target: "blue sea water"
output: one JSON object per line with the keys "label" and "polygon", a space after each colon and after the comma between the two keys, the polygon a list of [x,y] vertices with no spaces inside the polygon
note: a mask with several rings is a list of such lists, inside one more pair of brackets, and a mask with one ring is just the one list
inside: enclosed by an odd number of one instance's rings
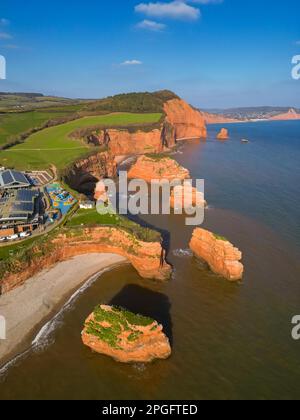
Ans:
{"label": "blue sea water", "polygon": [[[287,240],[300,246],[300,121],[287,121],[279,122],[268,122],[246,123],[237,124],[213,125],[208,126],[209,137],[207,141],[200,144],[194,142],[185,145],[183,155],[176,157],[183,165],[187,164],[194,178],[204,178],[206,183],[205,188],[207,201],[215,207],[234,210],[267,224]],[[230,140],[225,142],[216,142],[216,136],[222,126],[228,128],[230,135]],[[241,139],[247,139],[250,143],[241,143]]]}

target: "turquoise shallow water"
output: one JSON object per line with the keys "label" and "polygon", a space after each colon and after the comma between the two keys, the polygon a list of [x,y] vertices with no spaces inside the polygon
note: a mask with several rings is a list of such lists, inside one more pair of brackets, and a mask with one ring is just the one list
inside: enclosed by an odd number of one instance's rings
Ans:
{"label": "turquoise shallow water", "polygon": [[[10,368],[0,382],[0,398],[56,398],[129,399],[133,398],[234,399],[300,398],[300,343],[291,339],[291,318],[300,313],[299,218],[299,184],[300,122],[264,123],[229,125],[231,140],[225,143],[216,142],[215,135],[221,126],[209,126],[209,138],[206,142],[192,141],[182,144],[182,153],[176,154],[176,159],[190,170],[194,177],[205,178],[207,199],[211,207],[206,213],[204,226],[229,238],[244,252],[245,276],[242,284],[230,284],[212,273],[188,254],[178,254],[178,250],[187,248],[192,229],[185,226],[183,216],[144,217],[144,221],[162,230],[169,250],[168,258],[174,267],[174,275],[169,283],[161,284],[141,279],[130,266],[123,266],[104,274],[74,302],[71,308],[62,315],[54,332],[48,336],[47,345],[28,355]],[[162,322],[172,343],[173,353],[169,360],[147,365],[121,365],[105,357],[93,354],[81,344],[80,333],[85,318],[98,302],[122,304],[130,309],[153,317]],[[249,138],[250,144],[241,144],[241,138]]]}

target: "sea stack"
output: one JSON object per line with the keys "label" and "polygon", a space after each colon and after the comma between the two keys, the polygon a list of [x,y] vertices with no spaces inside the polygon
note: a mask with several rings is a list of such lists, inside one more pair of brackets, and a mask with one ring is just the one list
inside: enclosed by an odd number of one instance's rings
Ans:
{"label": "sea stack", "polygon": [[171,193],[170,204],[171,208],[176,209],[180,209],[185,207],[185,203],[191,206],[196,207],[207,207],[207,203],[204,198],[204,194],[193,187],[188,185],[186,186],[179,185],[174,188]]}
{"label": "sea stack", "polygon": [[227,129],[224,128],[223,127],[217,136],[217,139],[220,140],[228,140],[229,138],[229,134]]}
{"label": "sea stack", "polygon": [[115,360],[122,363],[148,363],[158,359],[167,359],[171,354],[171,349],[169,341],[163,331],[163,327],[153,319],[132,313],[124,309],[111,306],[99,305],[94,311],[86,320],[84,329],[82,333],[82,339],[83,343],[96,353],[102,354],[111,357]]}
{"label": "sea stack", "polygon": [[191,249],[194,253],[196,257],[200,258],[207,262],[212,271],[222,276],[230,281],[238,281],[242,279],[244,270],[244,266],[240,261],[242,258],[242,253],[230,243],[227,239],[200,228],[195,228],[190,244]]}

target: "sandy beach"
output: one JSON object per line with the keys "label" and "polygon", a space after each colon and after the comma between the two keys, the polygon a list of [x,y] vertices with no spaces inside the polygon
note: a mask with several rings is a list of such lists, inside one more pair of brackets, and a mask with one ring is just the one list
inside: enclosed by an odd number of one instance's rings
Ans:
{"label": "sandy beach", "polygon": [[49,270],[45,270],[27,281],[24,285],[0,297],[0,315],[6,318],[6,340],[0,340],[0,367],[12,357],[25,350],[30,344],[37,332],[36,329],[54,313],[56,308],[65,303],[79,287],[80,287],[92,276],[104,269],[126,262],[124,258],[114,254],[90,254],[86,255],[78,256],[70,260],[59,263]]}

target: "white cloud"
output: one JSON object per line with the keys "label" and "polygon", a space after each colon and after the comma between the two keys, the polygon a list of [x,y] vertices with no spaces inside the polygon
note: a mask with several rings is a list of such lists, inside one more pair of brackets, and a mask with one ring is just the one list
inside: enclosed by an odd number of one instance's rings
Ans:
{"label": "white cloud", "polygon": [[174,1],[167,3],[158,2],[154,3],[142,3],[136,6],[135,9],[136,12],[143,13],[149,17],[162,18],[166,18],[184,20],[197,20],[201,16],[201,12],[198,8],[191,6],[182,1],[178,0],[174,0]]}
{"label": "white cloud", "polygon": [[143,21],[137,24],[136,27],[136,28],[141,29],[148,30],[156,32],[162,32],[166,27],[166,25],[162,23],[160,23],[150,20],[143,20]]}
{"label": "white cloud", "polygon": [[123,66],[129,66],[142,65],[142,62],[138,60],[127,60],[122,63],[120,64]]}
{"label": "white cloud", "polygon": [[0,32],[0,40],[8,40],[13,38],[12,35],[11,35],[8,33],[4,32]]}

